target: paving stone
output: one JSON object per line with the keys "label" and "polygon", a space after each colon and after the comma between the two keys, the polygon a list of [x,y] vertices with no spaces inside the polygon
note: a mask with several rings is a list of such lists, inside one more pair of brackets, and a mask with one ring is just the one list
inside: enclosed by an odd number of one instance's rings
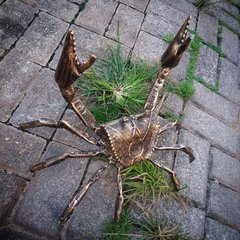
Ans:
{"label": "paving stone", "polygon": [[220,61],[220,67],[219,86],[219,90],[220,94],[224,96],[228,99],[234,102],[239,105],[240,101],[240,94],[239,79],[238,81],[239,75],[239,71],[238,67],[233,64],[227,60],[221,58]]}
{"label": "paving stone", "polygon": [[180,27],[178,24],[175,24],[164,19],[159,17],[159,16],[151,14],[152,13],[147,13],[143,23],[141,29],[157,37],[163,38],[170,34],[171,34],[174,36],[178,31]]}
{"label": "paving stone", "polygon": [[38,238],[28,235],[27,234],[16,231],[9,228],[4,228],[0,230],[0,239],[3,240],[38,240],[41,238]]}
{"label": "paving stone", "polygon": [[210,178],[215,180],[226,186],[231,188],[239,192],[240,192],[240,174],[239,176],[240,170],[240,162],[236,159],[235,159],[215,148],[212,148],[211,151],[212,164],[211,169],[209,176]]}
{"label": "paving stone", "polygon": [[[175,227],[179,229],[183,232],[185,236],[189,236],[193,239],[198,240],[203,239],[204,231],[205,213],[204,211],[189,205],[184,204],[184,206],[175,200],[172,199],[160,198],[156,205],[156,208],[153,209],[153,211],[147,213],[147,216],[152,215],[160,221],[158,222],[164,223],[168,226],[173,228]],[[140,220],[145,217],[146,213],[140,212],[137,208],[133,206],[134,214],[135,217]]]}
{"label": "paving stone", "polygon": [[[102,229],[105,223],[114,218],[115,206],[116,199],[117,195],[117,177],[116,168],[113,166],[109,166],[109,167],[101,178],[93,185],[91,187],[81,202],[70,220],[68,230],[66,236],[67,239],[84,239],[88,240],[97,239],[102,239],[101,236]],[[93,160],[95,161],[92,161],[87,174],[85,184],[91,176],[101,167],[107,163],[105,162]]]}
{"label": "paving stone", "polygon": [[6,121],[10,118],[12,111],[16,108],[23,98],[28,88],[32,81],[38,74],[40,67],[32,62],[25,60],[19,57],[12,53],[10,53],[1,61],[0,66],[0,112],[1,112],[0,117],[0,121]]}
{"label": "paving stone", "polygon": [[[78,148],[82,150],[92,150],[96,149],[96,147],[77,136],[68,131],[64,129],[62,129],[58,128],[54,136],[54,140],[65,144],[66,145],[67,145]],[[89,135],[93,136],[95,135],[94,132],[87,128],[72,110],[67,110],[64,115],[63,118],[63,119],[80,129],[86,131]]]}
{"label": "paving stone", "polygon": [[4,55],[5,51],[4,49],[0,47],[0,57]]}
{"label": "paving stone", "polygon": [[203,239],[210,240],[232,240],[239,240],[240,238],[240,234],[235,230],[227,226],[222,224],[217,221],[210,218],[206,218],[206,229],[205,238]]}
{"label": "paving stone", "polygon": [[17,43],[15,48],[12,50],[19,55],[30,60],[42,65],[46,65],[55,49],[56,49],[67,29],[68,28],[68,24],[43,12],[41,12],[24,34]]}
{"label": "paving stone", "polygon": [[231,14],[238,15],[239,13],[239,12],[238,8],[229,2],[224,0],[218,0],[220,1],[216,2],[216,6],[218,6],[227,10],[231,12],[233,13]]}
{"label": "paving stone", "polygon": [[80,8],[76,5],[68,1],[64,0],[58,0],[57,2],[49,0],[20,0],[23,2],[39,10],[49,13],[54,16],[63,20],[70,22],[73,20],[79,9]]}
{"label": "paving stone", "polygon": [[106,36],[115,39],[117,39],[117,29],[119,24],[119,28],[120,42],[132,48],[135,42],[143,20],[144,16],[144,14],[131,8],[126,6],[127,5],[120,4],[115,14],[107,32],[106,31]]}
{"label": "paving stone", "polygon": [[128,6],[130,6],[142,12],[144,12],[146,8],[149,1],[150,0],[137,0],[139,1],[131,0],[120,0],[120,2],[124,3]]}
{"label": "paving stone", "polygon": [[[81,58],[87,59],[91,54],[95,54],[98,58],[102,59],[106,59],[108,55],[108,51],[110,47],[115,47],[117,43],[114,41],[82,28],[74,25],[72,25],[71,29],[75,32],[76,36],[76,40],[77,54],[81,60]],[[128,55],[130,50],[127,46],[121,45],[122,56],[126,59]]]}
{"label": "paving stone", "polygon": [[29,167],[39,159],[42,152],[46,143],[45,140],[42,139],[23,132],[11,127],[4,124],[0,124],[1,131],[0,142],[1,140],[0,149],[1,155],[1,159],[0,163],[1,167],[19,175],[28,176],[30,175],[29,171]]}
{"label": "paving stone", "polygon": [[100,34],[103,35],[111,20],[118,4],[115,1],[111,0],[94,0],[87,2],[85,7],[83,11],[80,12],[75,22],[76,24],[95,32]]}
{"label": "paving stone", "polygon": [[192,100],[203,107],[208,112],[226,122],[226,124],[234,126],[236,126],[236,128],[239,124],[239,120],[238,116],[239,112],[239,107],[238,107],[234,104],[228,101],[224,98],[210,90],[201,84],[197,82],[194,82],[194,87],[196,90],[192,98]]}
{"label": "paving stone", "polygon": [[167,44],[162,40],[147,33],[141,30],[133,50],[132,57],[133,61],[143,60],[149,63],[150,64],[154,64],[159,63],[162,55],[167,46]]}
{"label": "paving stone", "polygon": [[26,181],[24,179],[13,175],[8,174],[2,171],[0,171],[0,200],[1,204],[0,209],[0,221],[1,225],[8,216],[14,205],[16,200],[20,194],[21,193],[21,189]]}
{"label": "paving stone", "polygon": [[197,204],[199,207],[203,208],[205,207],[207,187],[208,177],[208,165],[209,159],[210,143],[196,136],[185,130],[180,131],[179,143],[190,147],[194,149],[195,159],[192,163],[189,163],[189,159],[188,155],[179,151],[177,153],[177,157],[176,157],[174,170],[176,173],[181,183],[182,184],[186,184],[187,188],[181,191],[181,194]]}
{"label": "paving stone", "polygon": [[[54,71],[47,69],[43,69],[35,80],[32,85],[29,89],[25,97],[17,109],[14,113],[10,120],[10,123],[18,127],[20,123],[36,120],[42,118],[46,118],[54,120],[58,120],[61,116],[67,104],[63,98],[61,94],[58,86],[54,78]],[[28,129],[26,130],[33,133],[46,138],[50,138],[54,130],[53,128],[41,127],[36,128]]]}
{"label": "paving stone", "polygon": [[167,99],[164,104],[160,112],[164,115],[164,113],[168,112],[172,112],[176,114],[176,115],[180,115],[182,111],[183,104],[183,100],[177,95],[175,94],[169,93]]}
{"label": "paving stone", "polygon": [[203,78],[205,82],[214,85],[217,80],[217,73],[218,61],[219,55],[214,51],[208,47],[204,45],[201,45],[200,54],[197,61],[196,76]]}
{"label": "paving stone", "polygon": [[[35,232],[48,238],[56,236],[59,224],[59,220],[62,213],[74,194],[79,185],[87,163],[87,158],[76,158],[74,159],[68,159],[63,162],[37,172],[25,192],[22,199],[18,203],[15,214],[13,218],[14,223],[21,226],[25,229],[30,229]],[[51,141],[42,159],[42,161],[49,158],[61,155],[63,153],[77,150]]]}
{"label": "paving stone", "polygon": [[188,128],[203,136],[208,138],[211,142],[221,147],[234,155],[237,155],[238,151],[239,141],[239,137],[235,131],[217,119],[204,112],[196,107],[190,103],[188,103],[185,109],[185,113],[183,123],[184,127]]}
{"label": "paving stone", "polygon": [[160,1],[171,6],[172,7],[177,9],[189,15],[189,13],[192,17],[196,18],[197,16],[197,7],[187,1],[183,0],[182,1],[174,0],[169,1],[167,0],[162,0]]}
{"label": "paving stone", "polygon": [[235,228],[239,231],[240,229],[240,225],[239,221],[240,217],[240,193],[236,192],[232,190],[222,186],[212,181],[211,180],[210,187],[208,205],[207,212],[208,216],[219,220],[220,222],[225,223]]}
{"label": "paving stone", "polygon": [[[180,11],[175,8],[177,7],[172,7],[158,0],[151,0],[149,3],[147,10],[147,12],[153,13],[164,19],[165,21],[175,23],[173,24],[178,24],[180,27],[189,15],[189,13],[185,13]],[[192,22],[193,22],[196,20],[192,20]],[[195,26],[194,23],[193,24],[193,26]]]}
{"label": "paving stone", "polygon": [[0,11],[0,47],[7,49],[11,46],[24,31],[28,26],[33,19],[36,12],[36,10],[20,1],[14,0],[9,0],[4,2],[1,6]]}
{"label": "paving stone", "polygon": [[231,61],[237,65],[238,61],[239,53],[239,44],[238,35],[234,33],[225,27],[223,25],[222,30],[222,37],[223,37],[221,42],[221,46],[224,52]]}
{"label": "paving stone", "polygon": [[178,83],[185,79],[185,77],[186,75],[189,62],[189,60],[190,56],[188,52],[184,53],[177,67],[173,68],[169,76],[169,80],[170,79],[173,81]]}
{"label": "paving stone", "polygon": [[216,46],[217,46],[218,25],[218,23],[217,19],[211,16],[206,13],[201,11],[199,15],[199,18],[197,27],[197,31],[200,36],[206,41],[210,42]]}

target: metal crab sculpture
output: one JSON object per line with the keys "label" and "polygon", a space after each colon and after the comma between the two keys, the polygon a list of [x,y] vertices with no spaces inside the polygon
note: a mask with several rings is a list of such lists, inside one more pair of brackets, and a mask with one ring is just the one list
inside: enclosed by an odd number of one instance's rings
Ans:
{"label": "metal crab sculpture", "polygon": [[[55,79],[63,96],[86,127],[93,129],[98,137],[91,136],[82,130],[78,129],[67,122],[63,120],[57,121],[46,119],[42,119],[20,124],[21,129],[44,126],[58,128],[64,128],[93,145],[97,146],[99,150],[93,151],[82,151],[67,153],[57,157],[51,158],[30,168],[32,172],[43,169],[61,162],[67,158],[101,156],[108,156],[111,161],[115,162],[117,169],[118,194],[116,202],[115,219],[119,220],[122,209],[124,199],[122,187],[121,169],[128,167],[139,162],[148,160],[158,167],[167,171],[171,177],[176,190],[180,190],[180,184],[174,172],[170,169],[151,159],[152,154],[154,150],[180,150],[188,154],[191,162],[194,160],[193,150],[189,147],[182,145],[177,145],[166,147],[164,146],[160,147],[156,146],[160,134],[177,125],[177,122],[167,124],[161,128],[158,119],[158,114],[162,104],[162,99],[158,99],[165,80],[169,75],[171,69],[177,66],[183,54],[188,47],[191,41],[190,37],[187,37],[187,32],[191,19],[190,15],[186,20],[161,58],[161,67],[157,75],[157,78],[148,96],[142,113],[135,115],[126,116],[110,122],[96,126],[96,121],[94,117],[81,101],[78,97],[72,85],[81,75],[87,69],[94,63],[96,57],[92,55],[87,62],[80,64],[76,54],[76,46],[74,32],[70,30],[67,34],[64,46],[55,75]],[[109,165],[109,163],[99,169],[90,179],[87,184],[76,192],[71,201],[63,212],[60,220],[63,226],[64,226],[76,207],[81,201],[91,185],[95,183],[103,174]]]}

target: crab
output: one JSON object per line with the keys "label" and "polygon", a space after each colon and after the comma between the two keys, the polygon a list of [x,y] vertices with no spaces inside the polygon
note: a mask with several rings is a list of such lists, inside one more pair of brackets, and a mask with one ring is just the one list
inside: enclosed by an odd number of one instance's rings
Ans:
{"label": "crab", "polygon": [[170,73],[171,69],[177,66],[183,54],[190,44],[191,38],[186,36],[190,24],[191,16],[189,16],[182,25],[172,42],[161,57],[161,66],[158,72],[156,81],[153,85],[144,105],[143,112],[135,115],[125,116],[119,119],[109,122],[97,126],[95,118],[79,98],[74,89],[72,84],[93,64],[96,59],[95,55],[91,55],[85,63],[80,63],[76,53],[76,45],[74,32],[70,30],[67,34],[62,52],[55,74],[55,79],[63,96],[86,127],[94,130],[96,135],[92,136],[64,120],[57,121],[48,119],[41,119],[20,124],[20,128],[23,129],[44,126],[55,128],[63,128],[71,132],[80,138],[97,147],[97,150],[91,151],[83,151],[69,152],[57,157],[52,158],[31,167],[31,172],[35,172],[59,163],[69,158],[89,157],[98,156],[105,156],[109,157],[109,163],[100,168],[89,180],[86,185],[76,192],[62,214],[60,220],[62,226],[65,226],[71,214],[83,198],[90,187],[101,177],[108,167],[110,162],[114,162],[117,169],[117,177],[118,193],[116,201],[115,218],[117,222],[120,218],[124,200],[122,179],[121,174],[121,169],[125,168],[137,163],[145,161],[150,161],[157,167],[165,170],[170,174],[175,189],[180,191],[180,183],[174,171],[152,159],[152,153],[156,150],[180,150],[189,155],[190,162],[194,161],[194,151],[190,147],[182,145],[164,146],[157,146],[157,144],[160,134],[174,127],[178,126],[178,122],[169,123],[162,127],[160,127],[158,114],[163,102],[164,96],[160,98],[160,93],[166,80]]}

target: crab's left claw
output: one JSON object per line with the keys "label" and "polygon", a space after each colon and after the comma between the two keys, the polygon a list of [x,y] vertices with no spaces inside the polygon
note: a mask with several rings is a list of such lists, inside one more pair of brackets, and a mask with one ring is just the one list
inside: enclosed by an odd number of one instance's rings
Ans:
{"label": "crab's left claw", "polygon": [[166,50],[162,56],[161,60],[162,66],[162,68],[173,68],[177,66],[181,58],[183,53],[186,51],[190,44],[191,40],[191,38],[189,37],[187,37],[187,33],[191,19],[191,16],[189,16],[185,21],[184,23],[176,35],[172,42]]}

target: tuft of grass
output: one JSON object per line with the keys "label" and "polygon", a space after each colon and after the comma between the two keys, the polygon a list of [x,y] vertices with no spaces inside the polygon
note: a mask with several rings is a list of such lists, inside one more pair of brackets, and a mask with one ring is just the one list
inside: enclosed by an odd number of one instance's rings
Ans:
{"label": "tuft of grass", "polygon": [[170,44],[173,40],[174,38],[174,34],[170,33],[168,33],[164,38],[165,41]]}
{"label": "tuft of grass", "polygon": [[107,62],[100,60],[100,62],[82,77],[81,80],[77,81],[76,87],[81,90],[82,94],[86,97],[91,104],[90,109],[98,121],[100,123],[116,119],[124,115],[137,113],[142,108],[148,94],[151,85],[150,83],[156,76],[159,66],[151,66],[144,62],[134,63],[130,63],[129,59],[124,60],[121,54],[120,44],[118,42],[117,47],[109,49],[109,52]]}
{"label": "tuft of grass", "polygon": [[197,0],[195,3],[196,7],[200,10],[202,10],[212,4],[215,4],[211,1],[213,0]]}
{"label": "tuft of grass", "polygon": [[133,229],[133,225],[132,218],[130,215],[129,211],[127,209],[123,209],[120,220],[117,223],[115,220],[111,220],[105,224],[102,235],[104,240],[129,240],[130,238],[130,233]]}
{"label": "tuft of grass", "polygon": [[181,232],[181,231],[178,226],[172,227],[168,226],[168,224],[164,223],[160,223],[160,222],[152,218],[147,219],[146,217],[144,221],[135,223],[135,224],[138,229],[138,234],[143,237],[139,239],[150,240],[154,240],[158,239],[159,240],[190,240],[190,238]]}
{"label": "tuft of grass", "polygon": [[215,85],[210,84],[205,81],[204,80],[204,79],[200,77],[196,77],[196,81],[197,81],[206,87],[210,90],[216,93],[219,93],[219,81],[218,79],[215,83]]}
{"label": "tuft of grass", "polygon": [[125,169],[121,171],[123,179],[124,187],[124,193],[126,197],[127,201],[136,198],[134,197],[147,198],[145,197],[151,198],[154,200],[162,195],[170,194],[171,191],[174,195],[173,189],[174,190],[171,180],[167,177],[166,172],[158,168],[149,161],[138,163]]}
{"label": "tuft of grass", "polygon": [[164,118],[171,122],[181,121],[183,120],[183,116],[182,114],[178,115],[177,116],[174,112],[166,111],[164,114]]}

